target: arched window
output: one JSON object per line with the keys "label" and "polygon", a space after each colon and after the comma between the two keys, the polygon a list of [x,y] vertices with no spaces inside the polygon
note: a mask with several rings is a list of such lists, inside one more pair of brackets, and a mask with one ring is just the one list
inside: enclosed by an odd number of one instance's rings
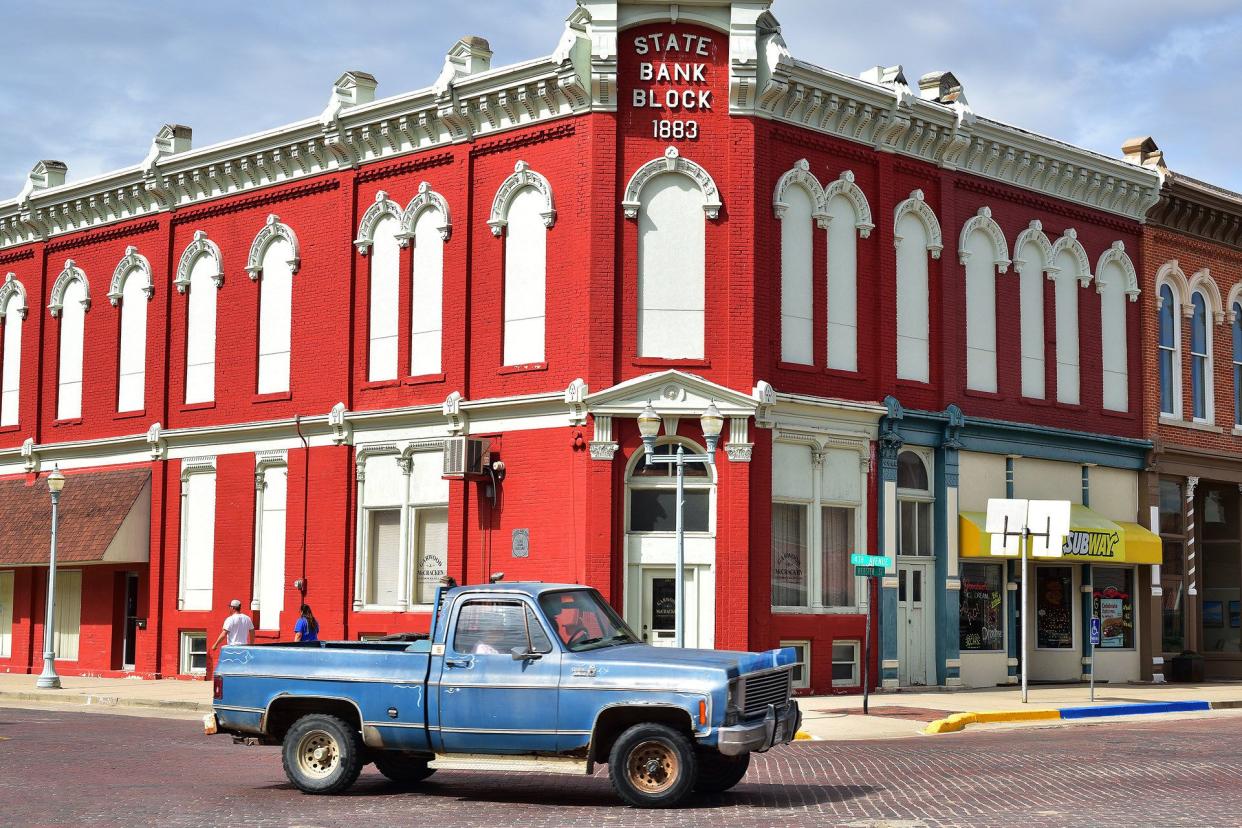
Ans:
{"label": "arched window", "polygon": [[894,240],[896,251],[897,378],[925,382],[930,380],[929,289],[928,253],[938,260],[942,246],[939,223],[921,191],[917,190],[895,209]]}
{"label": "arched window", "polygon": [[[1168,283],[1160,286],[1159,295],[1160,299],[1158,341],[1160,401],[1160,411],[1162,415],[1176,416],[1177,412],[1176,404],[1179,397],[1178,320],[1178,311],[1172,290]],[[1235,334],[1235,353],[1239,347]]]}
{"label": "arched window", "polygon": [[27,312],[26,294],[23,286],[9,272],[0,288],[0,356],[0,426],[13,426],[19,424],[22,329]]}
{"label": "arched window", "polygon": [[1192,416],[1194,420],[1205,421],[1211,420],[1211,352],[1210,339],[1211,333],[1208,317],[1207,303],[1202,293],[1196,290],[1191,297],[1192,314],[1191,319],[1191,370],[1192,392]]}
{"label": "arched window", "polygon": [[187,405],[212,402],[214,398],[217,292],[224,280],[220,249],[207,236],[204,231],[199,230],[194,233],[193,239],[183,252],[179,261],[175,285],[179,293],[189,292],[186,313],[186,359],[184,400]]}
{"label": "arched window", "polygon": [[869,205],[862,191],[854,182],[854,172],[846,170],[825,189],[825,198],[829,218],[828,235],[828,323],[827,364],[830,369],[857,372],[857,247],[859,237],[867,238],[874,227]]}
{"label": "arched window", "polygon": [[1100,257],[1096,272],[1097,291],[1100,296],[1101,330],[1101,350],[1103,373],[1103,407],[1117,411],[1128,411],[1128,365],[1127,298],[1132,301],[1138,297],[1137,275],[1121,241],[1117,241]]}
{"label": "arched window", "polygon": [[1056,369],[1056,397],[1058,402],[1076,405],[1080,403],[1079,289],[1089,284],[1092,278],[1089,261],[1074,229],[1070,228],[1053,246],[1053,263],[1056,268],[1054,298],[1055,307]]}
{"label": "arched window", "polygon": [[80,419],[82,397],[84,332],[85,314],[90,306],[89,288],[85,274],[69,259],[53,286],[49,308],[53,317],[59,319],[59,355],[57,381],[57,420]]}
{"label": "arched window", "polygon": [[260,281],[257,394],[285,393],[290,390],[291,333],[293,276],[300,266],[298,242],[292,230],[281,222],[276,215],[269,215],[265,226],[256,237],[252,245],[246,269],[252,278]]}
{"label": "arched window", "polygon": [[1021,394],[1028,399],[1044,399],[1046,394],[1045,381],[1045,324],[1044,291],[1045,274],[1050,272],[1053,260],[1052,245],[1043,231],[1041,222],[1033,219],[1026,230],[1019,234],[1014,246],[1013,264],[1019,276],[1020,292]]}
{"label": "arched window", "polygon": [[147,314],[147,304],[154,292],[149,262],[131,245],[115,270],[109,298],[114,306],[120,305],[120,344],[118,378],[117,412],[143,411],[145,407],[145,373]]}
{"label": "arched window", "polygon": [[[413,226],[413,261],[411,339],[411,376],[422,376],[441,373],[443,313],[443,271],[444,243],[448,217],[436,206],[418,211]],[[541,224],[537,229],[541,243],[547,231]],[[544,280],[537,279],[541,287]],[[541,330],[539,342],[543,341]]]}
{"label": "arched window", "polygon": [[513,173],[501,185],[494,198],[489,223],[495,236],[504,235],[504,298],[503,362],[506,366],[539,363],[545,361],[546,279],[546,234],[556,221],[551,188],[547,180],[519,159]]}
{"label": "arched window", "polygon": [[[781,216],[781,360],[790,363],[810,365],[814,363],[814,326],[813,263],[813,215],[816,210],[815,195],[805,186],[789,186],[782,195],[784,207]],[[689,198],[686,210],[690,222],[695,222],[701,228],[704,224],[700,207]],[[644,238],[650,224],[657,219],[653,217],[643,221]],[[652,184],[653,193],[658,185],[658,181]],[[640,238],[640,249],[645,242]]]}
{"label": "arched window", "polygon": [[398,344],[400,241],[397,236],[400,231],[400,220],[394,216],[385,216],[375,226],[372,251],[370,256],[369,337],[368,380],[375,381],[396,379],[398,374]]}
{"label": "arched window", "polygon": [[1232,306],[1232,351],[1235,416],[1235,426],[1242,426],[1242,304],[1235,302]]}
{"label": "arched window", "polygon": [[1007,244],[1001,230],[991,216],[990,208],[985,206],[973,217],[964,224],[959,243],[959,260],[965,269],[967,365],[967,388],[988,392],[997,392],[996,341],[996,284],[997,270],[1003,273],[1008,269]]}
{"label": "arched window", "polygon": [[897,469],[898,509],[898,554],[905,556],[932,556],[934,552],[932,507],[934,502],[928,469],[928,460],[917,452],[906,450],[898,454]]}

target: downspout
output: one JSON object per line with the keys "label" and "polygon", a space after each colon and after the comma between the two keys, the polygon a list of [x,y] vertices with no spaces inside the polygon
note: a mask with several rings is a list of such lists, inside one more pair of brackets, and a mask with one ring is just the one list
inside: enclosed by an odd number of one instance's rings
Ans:
{"label": "downspout", "polygon": [[303,503],[302,524],[300,585],[301,603],[305,603],[307,588],[306,572],[307,552],[308,503],[309,481],[309,443],[301,428],[301,414],[295,414],[294,423],[299,438],[303,445],[304,470],[303,475]]}

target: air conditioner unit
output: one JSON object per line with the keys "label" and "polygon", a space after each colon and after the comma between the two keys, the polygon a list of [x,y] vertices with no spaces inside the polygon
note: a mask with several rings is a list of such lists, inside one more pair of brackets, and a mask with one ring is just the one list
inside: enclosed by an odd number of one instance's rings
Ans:
{"label": "air conditioner unit", "polygon": [[452,437],[445,440],[443,459],[443,470],[442,477],[446,479],[470,479],[486,477],[490,453],[488,440],[468,437]]}

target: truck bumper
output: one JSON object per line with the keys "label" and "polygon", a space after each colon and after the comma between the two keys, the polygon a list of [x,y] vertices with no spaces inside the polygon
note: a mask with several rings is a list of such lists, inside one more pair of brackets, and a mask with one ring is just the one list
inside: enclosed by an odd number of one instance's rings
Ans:
{"label": "truck bumper", "polygon": [[218,733],[219,729],[218,721],[214,712],[212,712],[203,716],[203,726],[205,735],[214,735]]}
{"label": "truck bumper", "polygon": [[760,752],[765,751],[776,745],[791,742],[801,724],[801,713],[795,700],[791,700],[778,711],[776,707],[770,705],[763,719],[756,722],[718,728],[718,750],[725,755],[733,756],[751,752]]}

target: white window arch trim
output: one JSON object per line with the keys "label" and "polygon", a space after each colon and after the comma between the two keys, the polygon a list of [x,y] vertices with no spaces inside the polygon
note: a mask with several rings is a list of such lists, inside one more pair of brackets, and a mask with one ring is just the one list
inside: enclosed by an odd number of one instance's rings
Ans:
{"label": "white window arch trim", "polygon": [[[1214,325],[1205,319],[1204,332],[1204,351],[1201,355],[1194,350],[1194,296],[1202,296],[1205,313],[1212,314],[1218,326],[1223,320],[1223,314],[1218,314],[1214,309],[1213,300],[1208,291],[1203,285],[1196,285],[1192,282],[1190,301],[1183,306],[1183,315],[1190,330],[1190,343],[1189,352],[1191,365],[1192,403],[1190,407],[1192,419],[1198,423],[1214,423],[1215,416],[1214,395],[1214,373],[1215,365],[1214,354],[1215,342]],[[1194,416],[1194,395],[1197,390],[1194,386],[1194,362],[1201,357],[1204,361],[1202,373],[1204,406],[1202,416]],[[1174,349],[1175,358],[1180,357],[1180,349]]]}
{"label": "white window arch trim", "polygon": [[[1072,274],[1078,281],[1080,287],[1085,288],[1094,280],[1089,259],[1084,248],[1077,238],[1077,231],[1073,228],[1067,228],[1064,233],[1053,245],[1053,263],[1059,257],[1062,252],[1069,252],[1076,265],[1076,273]],[[1059,267],[1049,274],[1049,279],[1054,279],[1063,274]]]}
{"label": "white window arch trim", "polygon": [[708,219],[714,220],[718,218],[722,204],[716,184],[710,173],[699,164],[687,158],[681,157],[678,148],[669,145],[661,158],[652,159],[638,168],[631,177],[626,187],[622,205],[626,219],[637,219],[641,206],[641,193],[644,186],[657,176],[666,173],[677,173],[688,177],[698,186],[704,197],[703,209]]}
{"label": "white window arch trim", "polygon": [[[385,218],[390,217],[396,220],[399,226],[403,224],[404,212],[398,203],[392,200],[386,191],[380,190],[376,194],[374,203],[365,211],[359,223],[358,233],[354,243],[361,256],[367,256],[374,243],[375,232],[380,222]],[[398,235],[399,244],[403,248],[407,247],[409,243],[408,236]]]}
{"label": "white window arch trim", "polygon": [[149,302],[153,297],[155,292],[151,267],[146,257],[138,253],[137,248],[131,245],[126,247],[125,254],[115,268],[110,287],[108,298],[112,307],[121,306],[127,280],[136,274],[143,282],[141,289]]}
{"label": "white window arch trim", "polygon": [[273,243],[282,239],[289,243],[291,255],[288,263],[292,274],[296,274],[300,268],[300,246],[296,235],[289,226],[281,222],[277,214],[269,214],[263,227],[253,240],[245,269],[252,281],[257,281],[261,278],[263,269],[263,259],[267,249]]}
{"label": "white window arch trim", "polygon": [[893,223],[894,233],[894,246],[899,247],[904,238],[896,232],[901,219],[907,214],[911,214],[918,218],[924,226],[928,237],[927,248],[933,260],[939,260],[943,249],[943,238],[940,225],[934,211],[926,201],[925,192],[919,188],[911,192],[910,197],[898,204],[894,211]]}
{"label": "white window arch trim", "polygon": [[[914,455],[921,461],[928,480],[928,489],[917,489],[895,486],[897,510],[893,517],[897,533],[897,546],[894,553],[896,557],[902,558],[917,559],[925,561],[935,559],[935,543],[936,519],[935,510],[936,494],[935,461],[934,452],[928,448],[909,444],[902,447],[898,455],[908,452]],[[927,532],[932,549],[928,555],[900,555],[901,534],[900,517],[901,505],[903,501],[924,504],[932,504],[928,510],[930,525]]]}
{"label": "white window arch trim", "polygon": [[1225,321],[1225,314],[1219,289],[1208,268],[1203,268],[1195,273],[1191,278],[1188,285],[1189,294],[1192,298],[1196,291],[1204,296],[1206,308],[1212,315],[1214,324],[1219,325]]}
{"label": "white window arch trim", "polygon": [[[1039,257],[1038,268],[1033,274],[1031,286],[1039,301],[1039,323],[1032,337],[1031,330],[1027,327],[1029,314],[1025,311],[1026,305],[1024,301],[1020,329],[1021,382],[1023,396],[1030,397],[1038,389],[1038,399],[1046,398],[1047,394],[1044,377],[1047,365],[1047,353],[1044,330],[1047,320],[1041,273],[1049,280],[1053,280],[1058,271],[1052,244],[1043,230],[1042,222],[1037,219],[1032,221],[1016,237],[1013,248],[1012,265],[1020,280],[1019,292],[1024,289],[1021,280],[1028,264],[1034,263],[1033,256],[1028,259],[1028,254],[1032,252]],[[1032,364],[1031,368],[1038,376],[1028,377],[1028,359],[1027,344],[1033,344],[1032,350],[1038,352],[1038,366]],[[1028,343],[1028,337],[1038,342]]]}
{"label": "white window arch trim", "polygon": [[[833,199],[839,196],[843,197],[853,205],[856,219],[855,225],[860,237],[864,239],[869,238],[871,231],[875,228],[869,203],[863,191],[855,182],[855,175],[852,170],[844,170],[837,179],[829,184],[824,190],[824,209],[826,213]],[[828,220],[829,224],[833,218],[829,214]]]}
{"label": "white window arch trim", "polygon": [[827,202],[824,189],[814,175],[809,170],[809,162],[805,159],[800,159],[786,172],[779,178],[773,194],[773,206],[775,218],[783,221],[788,210],[786,195],[791,187],[800,186],[807,192],[813,205],[812,216],[818,229],[827,229],[830,219],[827,210]]}
{"label": "white window arch trim", "polygon": [[1123,288],[1130,302],[1136,302],[1140,293],[1136,271],[1130,258],[1125,252],[1125,247],[1123,242],[1119,240],[1113,242],[1108,250],[1103,253],[1098,260],[1095,273],[1096,289],[1098,294],[1104,294],[1104,289],[1108,284],[1107,280],[1101,281],[1100,275],[1108,264],[1115,263],[1119,266],[1124,281]]}
{"label": "white window arch trim", "polygon": [[200,257],[209,256],[215,264],[212,278],[217,290],[223,286],[224,276],[221,251],[217,245],[207,237],[206,231],[198,230],[193,233],[193,239],[183,252],[180,258],[174,283],[178,293],[185,294],[189,289],[191,283],[190,279],[192,272]]}
{"label": "white window arch trim", "polygon": [[[671,466],[664,466],[670,472],[670,476],[650,477],[635,476],[635,471],[645,464],[647,448],[642,446],[629,458],[624,471],[625,491],[623,525],[628,535],[631,522],[631,501],[629,495],[630,489],[675,489],[676,479]],[[717,502],[719,478],[714,464],[697,464],[706,471],[706,477],[686,477],[683,482],[686,488],[708,491],[707,532],[686,531],[687,536],[717,537]],[[674,451],[679,446],[685,447],[687,453],[702,455],[706,453],[705,447],[689,437],[661,435],[655,441],[655,447],[672,446]],[[672,536],[674,532],[651,532],[646,534],[661,536],[665,535]]]}
{"label": "white window arch trim", "polygon": [[966,243],[974,232],[981,232],[993,246],[994,254],[993,264],[1000,274],[1006,273],[1011,263],[1008,254],[1008,245],[1002,230],[992,217],[992,212],[989,206],[982,206],[975,215],[964,223],[959,237],[958,250],[959,265],[966,265],[971,255]]}
{"label": "white window arch trim", "polygon": [[4,317],[8,312],[10,304],[14,301],[19,302],[17,310],[23,322],[27,317],[29,309],[27,295],[24,285],[17,279],[14,273],[10,272],[5,275],[3,284],[0,284],[0,318]]}
{"label": "white window arch trim", "polygon": [[[441,194],[432,189],[428,181],[424,181],[419,184],[416,194],[406,206],[401,221],[402,229],[400,237],[405,245],[414,237],[416,225],[423,212],[427,210],[438,211],[441,221],[436,227],[442,240],[447,243],[451,235],[452,223],[447,199]],[[547,203],[551,204],[550,187]],[[507,206],[505,214],[507,223]]]}
{"label": "white window arch trim", "polygon": [[518,160],[515,165],[514,172],[503,181],[495,194],[488,222],[493,235],[498,238],[503,235],[507,226],[510,207],[516,195],[525,188],[532,188],[543,198],[544,208],[540,212],[545,228],[551,229],[555,223],[556,216],[551,185],[545,177],[531,168],[525,160]]}
{"label": "white window arch trim", "polygon": [[50,297],[48,308],[53,318],[59,318],[64,305],[65,292],[74,281],[80,281],[83,286],[85,298],[81,301],[85,312],[89,311],[91,306],[90,287],[85,272],[71,259],[67,259],[64,267],[54,282]]}
{"label": "white window arch trim", "polygon": [[1038,220],[1032,220],[1026,229],[1020,232],[1015,239],[1011,264],[1018,269],[1028,264],[1028,259],[1022,254],[1028,245],[1033,245],[1042,257],[1042,271],[1046,274],[1048,279],[1052,280],[1059,271],[1055,264],[1056,253],[1053,245],[1043,230],[1042,222]]}
{"label": "white window arch trim", "polygon": [[[1231,324],[1235,321],[1236,315],[1233,309],[1235,304],[1242,304],[1242,281],[1233,285],[1229,293],[1225,313],[1225,320]],[[3,294],[0,292],[0,315],[4,311]]]}

